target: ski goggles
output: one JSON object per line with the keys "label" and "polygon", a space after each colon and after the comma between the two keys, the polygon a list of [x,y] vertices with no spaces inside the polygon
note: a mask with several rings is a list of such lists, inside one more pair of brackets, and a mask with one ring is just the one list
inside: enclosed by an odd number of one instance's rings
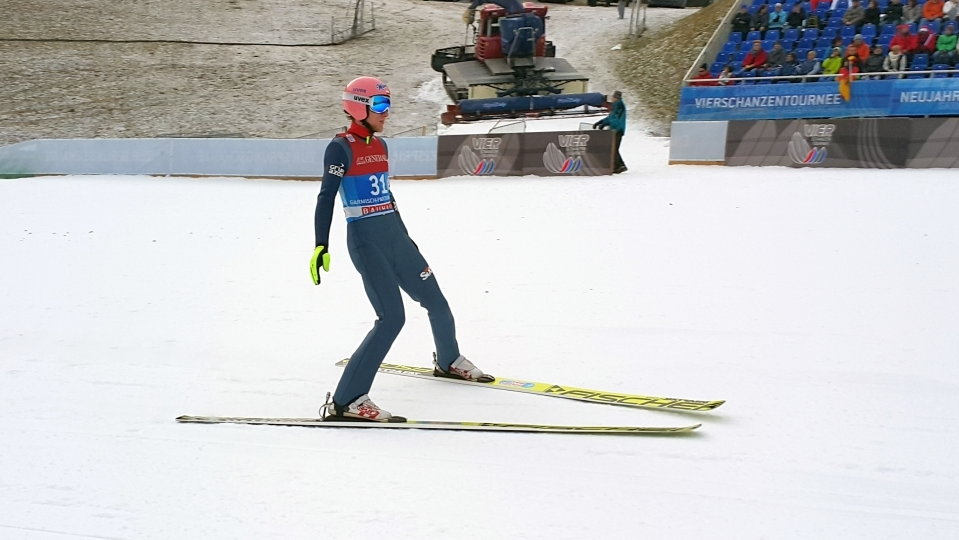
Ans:
{"label": "ski goggles", "polygon": [[391,105],[390,97],[383,95],[377,95],[370,98],[353,94],[344,93],[343,100],[352,101],[364,104],[368,106],[371,112],[378,114],[389,112]]}
{"label": "ski goggles", "polygon": [[391,106],[390,97],[388,96],[378,95],[372,97],[369,104],[370,111],[377,114],[382,114],[388,112]]}

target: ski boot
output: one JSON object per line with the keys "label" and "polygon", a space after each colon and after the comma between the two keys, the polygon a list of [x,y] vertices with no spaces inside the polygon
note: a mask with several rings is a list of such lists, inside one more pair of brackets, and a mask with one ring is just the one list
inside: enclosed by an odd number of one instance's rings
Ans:
{"label": "ski boot", "polygon": [[380,408],[369,398],[368,394],[364,394],[345,407],[341,407],[332,401],[331,394],[327,393],[326,400],[319,410],[322,421],[328,421],[391,422],[406,422],[406,418],[392,415],[391,413]]}
{"label": "ski boot", "polygon": [[434,352],[434,368],[433,375],[436,377],[441,377],[481,383],[489,383],[494,381],[495,377],[485,374],[470,361],[461,355],[451,364],[449,371],[445,371],[439,367],[436,355]]}

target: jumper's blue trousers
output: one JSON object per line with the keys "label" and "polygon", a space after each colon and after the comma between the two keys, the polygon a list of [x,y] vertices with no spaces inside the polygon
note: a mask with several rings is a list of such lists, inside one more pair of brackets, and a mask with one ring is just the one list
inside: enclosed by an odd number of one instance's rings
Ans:
{"label": "jumper's blue trousers", "polygon": [[405,312],[400,290],[404,291],[427,310],[433,336],[439,366],[446,371],[460,354],[455,335],[454,319],[448,304],[427,262],[409,236],[398,212],[358,220],[347,223],[347,245],[352,262],[361,275],[366,293],[377,315],[373,327],[351,357],[340,380],[333,397],[334,403],[344,406],[369,392],[378,369],[399,333],[405,322]]}

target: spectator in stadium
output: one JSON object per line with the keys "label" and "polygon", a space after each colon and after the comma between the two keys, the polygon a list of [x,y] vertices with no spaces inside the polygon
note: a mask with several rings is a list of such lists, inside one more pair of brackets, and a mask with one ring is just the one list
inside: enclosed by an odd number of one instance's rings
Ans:
{"label": "spectator in stadium", "polygon": [[864,41],[862,34],[856,34],[851,43],[847,46],[845,56],[855,55],[859,58],[860,62],[864,61],[870,54],[870,48]]}
{"label": "spectator in stadium", "polygon": [[752,22],[752,15],[748,12],[748,8],[746,5],[742,5],[739,12],[733,17],[731,24],[731,32],[741,34],[742,38],[745,38],[747,33],[750,31]]}
{"label": "spectator in stadium", "polygon": [[[895,44],[890,46],[890,51],[887,55],[883,65],[883,70],[886,72],[904,72],[907,67],[907,56],[903,51],[901,45]],[[895,75],[887,75],[886,78],[904,78],[904,73],[898,73]]]}
{"label": "spectator in stadium", "polygon": [[917,0],[908,0],[906,5],[903,9],[902,23],[908,24],[917,23],[922,16],[922,7],[918,4]]}
{"label": "spectator in stadium", "polygon": [[753,16],[750,27],[752,31],[759,31],[761,37],[764,36],[768,27],[769,19],[769,12],[766,4],[761,4],[759,8]]}
{"label": "spectator in stadium", "polygon": [[786,52],[780,41],[775,41],[772,48],[768,53],[767,58],[766,67],[771,68],[777,68],[781,66],[785,60],[786,56]]}
{"label": "spectator in stadium", "polygon": [[775,3],[773,10],[769,15],[769,20],[767,26],[767,30],[777,30],[782,31],[786,25],[787,19],[787,12],[784,11],[781,3]]}
{"label": "spectator in stadium", "polygon": [[902,54],[911,55],[915,50],[917,46],[917,36],[912,34],[911,33],[909,24],[900,24],[897,28],[897,32],[890,42],[890,50],[894,45],[898,45]]}
{"label": "spectator in stadium", "polygon": [[714,80],[714,76],[709,72],[707,64],[703,62],[698,69],[697,74],[693,76],[689,83],[689,86],[716,86],[717,82]]}
{"label": "spectator in stadium", "polygon": [[959,12],[959,4],[954,0],[946,0],[943,4],[943,22],[954,20]]}
{"label": "spectator in stadium", "polygon": [[857,79],[856,74],[860,73],[861,70],[859,57],[855,55],[850,55],[845,60],[842,66],[839,70],[840,77],[848,77],[849,82]]}
{"label": "spectator in stadium", "polygon": [[879,79],[883,78],[880,74],[884,71],[883,67],[886,57],[883,51],[883,47],[877,44],[873,47],[870,55],[863,61],[862,68],[862,72],[865,74],[864,78],[873,79]]}
{"label": "spectator in stadium", "polygon": [[933,55],[936,51],[937,35],[927,26],[921,26],[916,37],[916,47],[913,53],[916,54],[926,54]]}
{"label": "spectator in stadium", "polygon": [[944,26],[943,33],[938,36],[936,44],[936,51],[932,57],[934,64],[947,64],[951,65],[955,64],[957,52],[957,44],[958,40],[952,25],[948,24]]}
{"label": "spectator in stadium", "polygon": [[755,40],[750,51],[746,55],[743,60],[742,71],[752,71],[758,68],[765,66],[768,60],[768,56],[762,47],[762,42],[759,40]]}
{"label": "spectator in stadium", "polygon": [[736,81],[731,80],[734,76],[733,71],[731,66],[727,64],[720,73],[717,78],[718,79],[717,84],[720,86],[735,85]]}
{"label": "spectator in stadium", "polygon": [[861,5],[860,0],[852,0],[851,4],[842,17],[843,24],[856,27],[857,31],[860,29],[864,15],[864,9]]}
{"label": "spectator in stadium", "polygon": [[[792,76],[798,74],[798,63],[795,55],[792,51],[785,54],[785,58],[780,68],[779,76]],[[798,77],[794,77],[783,81],[773,81],[776,82],[799,82],[802,80]]]}
{"label": "spectator in stadium", "polygon": [[802,3],[795,3],[787,15],[786,20],[786,26],[790,28],[799,28],[803,27],[806,17],[806,15],[802,8]]}
{"label": "spectator in stadium", "polygon": [[877,0],[869,0],[867,7],[864,10],[864,15],[862,21],[863,25],[867,24],[880,25],[882,12],[878,4]]}
{"label": "spectator in stadium", "polygon": [[922,8],[922,17],[930,22],[934,20],[941,19],[943,16],[943,0],[926,0]]}
{"label": "spectator in stadium", "polygon": [[838,74],[840,69],[842,68],[843,60],[841,48],[837,47],[832,49],[829,57],[822,61],[822,73],[825,75],[833,75]]}
{"label": "spectator in stadium", "polygon": [[885,16],[882,20],[883,24],[899,24],[903,19],[903,6],[900,0],[890,0],[890,1],[885,10]]}
{"label": "spectator in stadium", "polygon": [[803,79],[806,82],[814,82],[818,80],[818,77],[813,77],[821,73],[821,62],[817,59],[817,54],[815,50],[809,50],[807,53],[806,58],[797,65],[797,73],[804,76]]}

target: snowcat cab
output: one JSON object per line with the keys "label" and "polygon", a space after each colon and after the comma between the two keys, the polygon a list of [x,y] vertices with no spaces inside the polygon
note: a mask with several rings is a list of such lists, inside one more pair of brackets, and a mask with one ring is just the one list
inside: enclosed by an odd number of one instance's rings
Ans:
{"label": "snowcat cab", "polygon": [[587,93],[588,77],[580,73],[564,59],[555,57],[555,46],[545,37],[545,31],[548,7],[530,2],[497,2],[483,5],[473,23],[473,44],[439,49],[432,54],[431,66],[442,74],[445,91],[457,105],[443,115],[444,124],[471,116],[488,117],[513,113],[548,112],[588,105],[602,107],[606,101],[603,95]]}

